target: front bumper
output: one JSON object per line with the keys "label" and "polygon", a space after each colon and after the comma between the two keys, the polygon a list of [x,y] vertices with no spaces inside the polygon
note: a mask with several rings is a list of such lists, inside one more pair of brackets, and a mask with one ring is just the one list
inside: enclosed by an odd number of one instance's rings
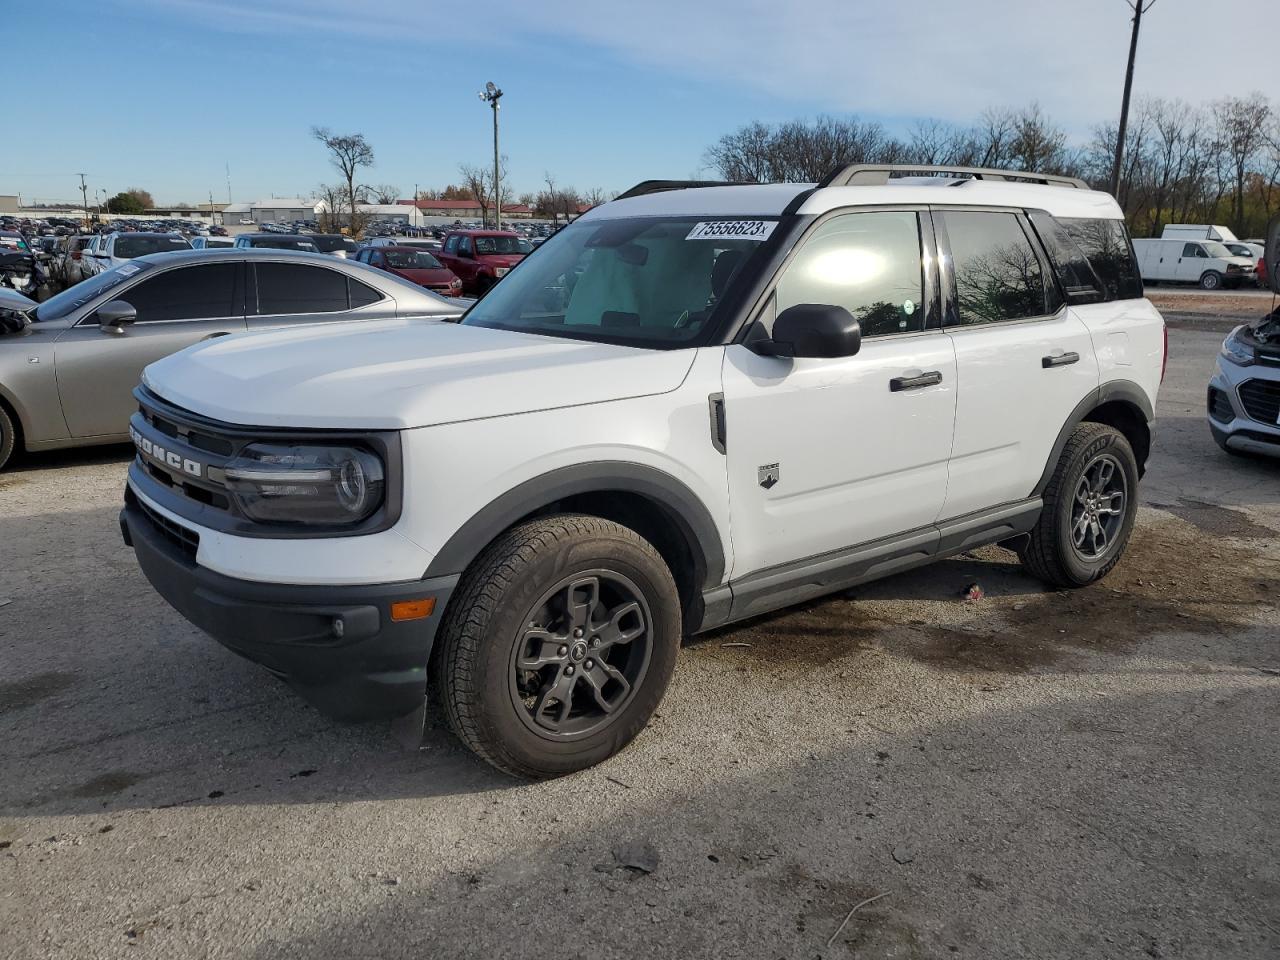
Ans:
{"label": "front bumper", "polygon": [[[290,683],[307,700],[329,716],[357,720],[400,717],[420,707],[426,694],[427,666],[436,633],[458,576],[380,585],[330,586],[271,584],[230,578],[197,565],[189,544],[198,531],[186,530],[149,510],[129,491],[120,518],[122,536],[135,552],[140,567],[157,592],[179,612],[227,648],[263,666]],[[434,613],[423,619],[396,622],[390,616],[393,601],[434,599]]]}
{"label": "front bumper", "polygon": [[1237,366],[1219,357],[1216,370],[1208,385],[1207,402],[1207,422],[1215,441],[1224,448],[1257,455],[1280,458],[1280,423],[1250,416],[1241,397],[1240,386],[1251,380],[1273,380],[1280,384],[1280,369],[1270,365]]}

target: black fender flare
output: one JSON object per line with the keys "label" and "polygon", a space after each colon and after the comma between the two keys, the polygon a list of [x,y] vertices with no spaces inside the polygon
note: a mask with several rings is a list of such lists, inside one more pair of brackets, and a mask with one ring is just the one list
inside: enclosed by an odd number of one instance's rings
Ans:
{"label": "black fender flare", "polygon": [[660,507],[678,527],[692,554],[705,588],[719,585],[723,578],[726,564],[719,530],[705,504],[681,481],[657,468],[624,461],[602,461],[563,467],[527,480],[501,495],[477,512],[452,534],[433,559],[424,575],[428,578],[462,573],[487,545],[516,522],[559,500],[585,493],[627,492],[642,496]]}
{"label": "black fender flare", "polygon": [[1119,401],[1134,407],[1148,425],[1155,419],[1154,409],[1148,395],[1136,382],[1128,380],[1113,380],[1102,384],[1090,392],[1077,404],[1059,432],[1042,474],[1031,495],[1041,497],[1047,487],[1069,437],[1077,425],[1084,421],[1090,412],[1105,403]]}

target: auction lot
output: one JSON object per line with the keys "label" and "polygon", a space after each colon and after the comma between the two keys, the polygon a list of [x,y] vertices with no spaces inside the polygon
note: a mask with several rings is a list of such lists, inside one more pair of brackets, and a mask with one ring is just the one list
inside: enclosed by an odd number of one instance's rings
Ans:
{"label": "auction lot", "polygon": [[[389,725],[346,726],[325,720],[273,678],[205,638],[158,598],[143,579],[116,526],[129,450],[117,448],[28,457],[0,478],[0,770],[0,957],[43,957],[769,957],[1178,958],[1275,957],[1280,950],[1280,800],[1280,625],[1275,576],[1280,555],[1280,464],[1233,459],[1214,446],[1203,419],[1204,389],[1226,327],[1170,329],[1170,362],[1137,532],[1126,556],[1109,578],[1080,592],[1048,593],[995,547],[687,642],[671,689],[650,729],[616,759],[564,780],[529,786],[498,774],[455,744],[435,717],[421,752],[405,750]],[[961,592],[976,581],[987,597],[964,603]]]}

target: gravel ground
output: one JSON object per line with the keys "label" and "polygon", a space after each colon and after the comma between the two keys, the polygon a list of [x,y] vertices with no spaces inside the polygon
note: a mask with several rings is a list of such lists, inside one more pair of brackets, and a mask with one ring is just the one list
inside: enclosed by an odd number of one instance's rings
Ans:
{"label": "gravel ground", "polygon": [[[474,760],[436,726],[419,753],[399,748],[389,725],[344,726],[324,720],[268,675],[201,636],[149,590],[115,528],[127,450],[33,457],[0,478],[0,931],[0,957],[88,958],[705,957],[1258,958],[1280,954],[1280,805],[1274,796],[1280,759],[1280,659],[1275,585],[1280,542],[1280,465],[1232,459],[1214,447],[1202,418],[1203,391],[1221,334],[1176,328],[1143,507],[1128,556],[1105,582],[1079,592],[1048,593],[1000,549],[984,550],[687,643],[659,717],[627,752],[596,769],[549,784],[515,783]],[[987,599],[965,604],[959,594],[972,581],[984,585]]]}

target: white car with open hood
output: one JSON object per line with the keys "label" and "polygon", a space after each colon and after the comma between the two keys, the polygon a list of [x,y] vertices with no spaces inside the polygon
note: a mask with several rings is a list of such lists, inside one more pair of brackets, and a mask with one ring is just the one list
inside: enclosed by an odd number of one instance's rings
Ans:
{"label": "white car with open hood", "polygon": [[550,777],[591,766],[621,749],[644,728],[670,681],[681,638],[985,544],[1005,543],[1045,582],[1071,588],[1102,578],[1121,557],[1132,528],[1166,350],[1162,319],[1144,296],[1121,211],[1113,199],[1066,178],[988,170],[859,166],[837,170],[820,185],[706,185],[652,180],[587,213],[539,247],[457,321],[411,320],[313,327],[221,338],[149,365],[140,386],[122,528],[149,580],[172,605],[223,644],[279,674],[324,711],[349,718],[419,716],[430,692],[459,737],[488,761],[519,776]]}

